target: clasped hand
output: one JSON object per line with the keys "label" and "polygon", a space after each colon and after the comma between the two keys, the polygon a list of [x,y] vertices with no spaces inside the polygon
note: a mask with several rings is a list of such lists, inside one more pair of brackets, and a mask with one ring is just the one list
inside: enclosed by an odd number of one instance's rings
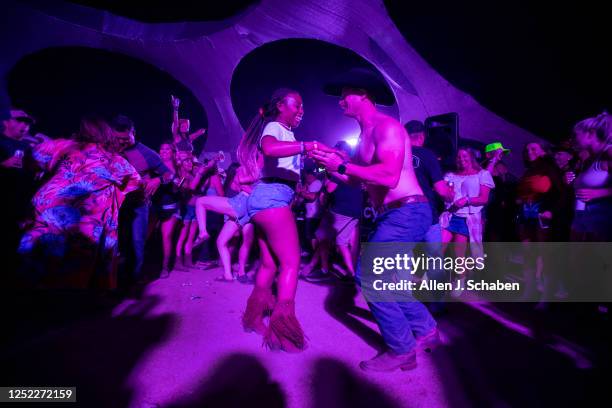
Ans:
{"label": "clasped hand", "polygon": [[313,159],[319,164],[323,165],[327,171],[333,172],[337,171],[340,165],[349,159],[348,155],[344,152],[340,150],[332,148],[320,142],[309,142],[306,146],[306,152],[307,156]]}

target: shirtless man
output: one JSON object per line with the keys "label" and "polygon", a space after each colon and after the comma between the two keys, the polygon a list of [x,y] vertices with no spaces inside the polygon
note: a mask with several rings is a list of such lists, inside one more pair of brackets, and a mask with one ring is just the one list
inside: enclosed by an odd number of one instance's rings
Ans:
{"label": "shirtless man", "polygon": [[[402,125],[396,120],[376,110],[374,102],[378,88],[372,86],[371,78],[364,80],[358,75],[353,75],[351,84],[342,84],[340,105],[345,115],[356,119],[361,129],[360,140],[354,162],[348,162],[339,154],[316,150],[310,154],[336,177],[344,182],[364,184],[380,214],[368,242],[422,242],[431,222],[431,209],[418,183],[413,169],[410,139]],[[370,308],[378,324],[388,350],[370,360],[361,362],[360,367],[366,371],[393,371],[397,369],[408,370],[416,367],[416,350],[418,341],[419,349],[431,347],[437,343],[439,339],[435,321],[424,305],[417,301],[408,294],[405,301],[381,302],[368,298]],[[360,264],[356,272],[358,282],[362,277]]]}

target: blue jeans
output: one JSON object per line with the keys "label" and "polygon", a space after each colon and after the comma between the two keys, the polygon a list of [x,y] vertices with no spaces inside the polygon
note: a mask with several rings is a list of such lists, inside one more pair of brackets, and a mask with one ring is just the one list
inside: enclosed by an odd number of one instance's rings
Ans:
{"label": "blue jeans", "polygon": [[133,265],[132,276],[135,281],[139,280],[142,276],[142,269],[144,262],[146,240],[147,236],[149,213],[149,204],[141,204],[133,207],[133,217],[131,221],[132,251],[133,260],[129,263]]}
{"label": "blue jeans", "polygon": [[[387,346],[394,352],[399,354],[411,352],[416,346],[416,337],[424,336],[436,327],[436,322],[425,306],[411,297],[404,302],[368,302],[369,306]],[[431,211],[428,203],[410,203],[398,208],[387,211],[377,217],[374,228],[369,238],[369,242],[381,242],[408,243],[423,242],[431,223]],[[361,284],[361,262],[358,262],[356,274],[357,282]]]}
{"label": "blue jeans", "polygon": [[572,230],[577,233],[590,234],[594,240],[605,242],[612,242],[612,199],[602,199],[587,203],[584,210],[576,210],[572,226]]}
{"label": "blue jeans", "polygon": [[[439,223],[430,226],[424,238],[426,255],[433,257],[443,257],[442,229]],[[427,278],[441,282],[447,280],[444,269],[433,268],[428,270],[427,271]]]}

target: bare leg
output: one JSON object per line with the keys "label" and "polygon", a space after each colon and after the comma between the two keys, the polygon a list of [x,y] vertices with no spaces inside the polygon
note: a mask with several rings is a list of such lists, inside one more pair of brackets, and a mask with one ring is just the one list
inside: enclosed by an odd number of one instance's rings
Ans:
{"label": "bare leg", "polygon": [[279,274],[277,282],[278,290],[278,299],[270,319],[270,325],[265,336],[265,342],[271,349],[280,349],[290,352],[302,351],[306,346],[304,333],[295,315],[295,296],[297,285],[297,276],[300,259],[299,241],[296,224],[292,213],[289,207],[282,207],[262,211],[255,215],[254,220],[263,232],[272,254],[278,259],[279,269]]}
{"label": "bare leg", "polygon": [[255,286],[247,302],[247,306],[242,321],[245,331],[254,331],[263,335],[267,330],[262,318],[271,312],[275,304],[275,300],[272,294],[272,287],[276,273],[277,267],[264,236],[258,236],[258,242],[260,250],[260,263],[256,277]]}
{"label": "bare leg", "polygon": [[196,222],[192,221],[189,224],[187,237],[185,243],[185,255],[186,259],[185,262],[188,267],[193,267],[193,261],[192,254],[195,237],[198,231],[198,227]]}
{"label": "bare leg", "polygon": [[453,241],[455,244],[455,255],[458,257],[465,257],[467,250],[468,241],[468,237],[460,234],[454,234]]}
{"label": "bare leg", "polygon": [[238,276],[242,276],[246,274],[246,265],[248,261],[250,251],[254,238],[254,226],[250,223],[247,224],[242,227],[242,242],[239,249],[238,259],[239,261],[239,267]]}
{"label": "bare leg", "polygon": [[224,271],[224,279],[229,281],[233,280],[232,269],[231,254],[229,244],[232,239],[238,231],[238,226],[233,222],[226,222],[221,230],[217,239],[217,246],[220,258]]}
{"label": "bare leg", "polygon": [[237,217],[233,209],[229,203],[229,199],[227,197],[209,196],[203,196],[196,199],[195,205],[196,209],[196,216],[199,228],[198,242],[203,241],[209,238],[209,235],[206,228],[206,211],[208,210],[233,217]]}
{"label": "bare leg", "polygon": [[329,260],[331,246],[331,242],[329,240],[325,239],[326,240],[321,240],[320,239],[318,248],[320,249],[320,253],[321,269],[326,272],[330,271]]}
{"label": "bare leg", "polygon": [[181,231],[179,234],[178,240],[176,242],[176,259],[175,268],[178,266],[183,268],[183,246],[185,245],[185,241],[189,232],[189,224],[184,223],[181,227]]}
{"label": "bare leg", "polygon": [[176,217],[173,216],[166,220],[161,223],[162,242],[163,250],[163,263],[162,269],[167,270],[169,269],[170,257],[171,257],[174,231],[177,221]]}
{"label": "bare leg", "polygon": [[[468,241],[469,237],[459,234],[453,234],[453,241],[455,244],[455,257],[461,257],[461,258],[465,257],[467,250]],[[464,274],[456,275],[458,280],[465,281],[467,272],[462,273]],[[459,291],[455,294],[459,295],[462,294],[462,291]],[[461,287],[464,287],[463,283]]]}
{"label": "bare leg", "polygon": [[443,242],[442,249],[442,254],[444,254],[445,253],[448,246],[448,243],[452,242],[453,238],[453,234],[449,231],[446,229],[442,229],[442,244]]}
{"label": "bare leg", "polygon": [[301,272],[301,276],[307,276],[318,264],[320,260],[321,256],[321,249],[319,244],[317,240],[313,240],[313,245],[314,251],[310,260],[303,268]]}
{"label": "bare leg", "polygon": [[339,251],[342,256],[344,262],[348,272],[352,275],[354,276],[355,272],[353,261],[353,256],[349,247],[350,246],[344,245],[338,245],[338,247]]}

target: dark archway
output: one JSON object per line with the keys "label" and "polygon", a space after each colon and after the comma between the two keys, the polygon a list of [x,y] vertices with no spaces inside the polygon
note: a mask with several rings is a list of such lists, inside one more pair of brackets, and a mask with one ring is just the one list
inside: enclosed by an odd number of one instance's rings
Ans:
{"label": "dark archway", "polygon": [[[338,104],[338,99],[325,95],[322,89],[327,80],[353,67],[369,67],[378,72],[376,68],[361,56],[351,50],[319,40],[303,39],[288,39],[268,43],[252,51],[244,57],[234,71],[231,84],[231,95],[233,108],[243,128],[246,128],[259,107],[275,89],[282,87],[293,88],[300,92],[304,101],[305,116],[301,126],[296,131],[296,135],[304,140],[319,140],[332,144],[339,140],[355,137],[359,134],[359,128],[355,120],[343,116]],[[398,117],[398,108],[396,103],[390,107],[380,108],[394,117]]]}
{"label": "dark archway", "polygon": [[139,139],[152,148],[157,148],[161,141],[170,137],[171,113],[170,94],[177,95],[182,101],[181,114],[191,119],[192,128],[207,127],[207,115],[200,103],[190,90],[167,73],[141,60],[114,52],[84,47],[58,47],[47,49],[25,56],[12,68],[7,77],[7,89],[13,105],[27,109],[38,119],[36,131],[46,133],[53,137],[66,137],[78,129],[79,119],[85,114],[95,113],[108,117],[123,113],[132,118],[136,124]]}

